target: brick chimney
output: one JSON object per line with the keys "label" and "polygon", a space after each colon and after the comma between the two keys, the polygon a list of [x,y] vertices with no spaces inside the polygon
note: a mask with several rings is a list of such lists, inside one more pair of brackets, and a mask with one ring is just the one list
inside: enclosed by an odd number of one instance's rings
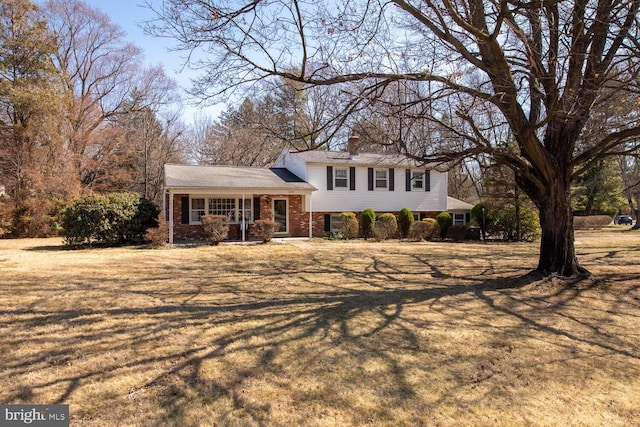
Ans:
{"label": "brick chimney", "polygon": [[350,155],[351,156],[357,156],[359,153],[359,137],[358,135],[354,130],[348,140],[347,148]]}

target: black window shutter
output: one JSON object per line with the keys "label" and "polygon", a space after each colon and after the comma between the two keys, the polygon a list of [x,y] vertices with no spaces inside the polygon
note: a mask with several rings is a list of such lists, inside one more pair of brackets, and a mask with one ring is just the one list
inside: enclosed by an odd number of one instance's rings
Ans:
{"label": "black window shutter", "polygon": [[468,211],[465,215],[465,223],[468,224],[471,222],[471,213],[469,212]]}
{"label": "black window shutter", "polygon": [[329,214],[325,214],[324,217],[324,231],[328,231],[327,232],[331,231],[331,215]]}
{"label": "black window shutter", "polygon": [[406,191],[409,192],[411,191],[411,171],[410,169],[406,169],[405,171]]}
{"label": "black window shutter", "polygon": [[184,224],[189,224],[190,214],[190,201],[189,197],[183,197],[181,200],[181,223]]}
{"label": "black window shutter", "polygon": [[259,220],[260,218],[260,197],[254,197],[253,200],[253,217],[254,221]]}
{"label": "black window shutter", "polygon": [[425,191],[430,191],[430,170],[425,170],[424,181]]}
{"label": "black window shutter", "polygon": [[333,167],[331,166],[327,166],[327,190],[333,190]]}
{"label": "black window shutter", "polygon": [[394,179],[395,177],[394,168],[389,168],[388,174],[389,174],[388,180],[389,186],[389,191],[394,191]]}
{"label": "black window shutter", "polygon": [[350,180],[350,190],[352,191],[356,190],[355,175],[355,167],[351,167],[349,168]]}
{"label": "black window shutter", "polygon": [[369,191],[373,191],[374,189],[374,169],[372,168],[368,168],[368,189]]}

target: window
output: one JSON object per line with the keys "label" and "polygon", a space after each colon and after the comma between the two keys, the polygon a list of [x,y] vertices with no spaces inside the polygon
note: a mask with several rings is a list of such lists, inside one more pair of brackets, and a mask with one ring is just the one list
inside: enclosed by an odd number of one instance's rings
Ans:
{"label": "window", "polygon": [[331,214],[330,221],[330,231],[333,232],[342,232],[344,229],[344,224],[342,218],[340,214]]}
{"label": "window", "polygon": [[348,168],[334,168],[334,188],[342,188],[347,189],[349,186],[349,172]]}
{"label": "window", "polygon": [[213,198],[208,200],[209,210],[209,214],[214,215],[219,215],[226,216],[229,222],[236,222],[236,199],[231,199]]}
{"label": "window", "polygon": [[412,185],[411,186],[412,189],[423,189],[424,187],[424,172],[414,171],[412,171],[411,176]]}
{"label": "window", "polygon": [[378,189],[382,188],[386,189],[388,185],[388,170],[384,169],[376,169],[375,172],[375,188]]}
{"label": "window", "polygon": [[200,224],[202,215],[219,215],[227,217],[228,223],[240,223],[244,220],[245,223],[253,222],[253,202],[252,198],[221,198],[199,198],[195,199],[191,199],[190,223],[195,224]]}
{"label": "window", "polygon": [[206,214],[205,205],[205,198],[198,198],[196,199],[191,199],[191,205],[190,222],[200,222],[202,216]]}
{"label": "window", "polygon": [[454,215],[454,219],[453,224],[456,225],[465,225],[465,214],[463,213],[455,213]]}

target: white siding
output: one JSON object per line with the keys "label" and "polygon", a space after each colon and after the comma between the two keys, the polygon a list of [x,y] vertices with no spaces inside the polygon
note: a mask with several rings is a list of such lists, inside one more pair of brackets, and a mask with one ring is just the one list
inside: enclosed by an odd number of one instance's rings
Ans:
{"label": "white siding", "polygon": [[314,186],[319,190],[312,194],[313,212],[340,212],[347,211],[360,212],[366,208],[371,208],[378,213],[392,211],[396,212],[403,208],[407,208],[412,211],[447,211],[447,173],[431,170],[430,191],[418,190],[407,192],[405,186],[405,167],[394,167],[394,191],[380,190],[368,191],[368,168],[363,166],[356,167],[356,190],[339,189],[327,190],[327,165],[309,164],[306,169],[306,181]]}
{"label": "white siding", "polygon": [[278,157],[274,163],[272,167],[277,168],[281,167],[286,168],[301,179],[308,182],[306,170],[306,162],[296,155],[291,153],[287,150],[283,150]]}

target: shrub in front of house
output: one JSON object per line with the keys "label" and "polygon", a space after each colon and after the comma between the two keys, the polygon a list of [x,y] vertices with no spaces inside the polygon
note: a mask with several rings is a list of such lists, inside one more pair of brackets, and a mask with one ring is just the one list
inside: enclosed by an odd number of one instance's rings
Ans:
{"label": "shrub in front of house", "polygon": [[434,226],[424,221],[416,221],[411,224],[409,231],[408,238],[412,241],[416,242],[424,240],[431,236]]}
{"label": "shrub in front of house", "polygon": [[396,216],[390,213],[385,213],[376,218],[376,220],[374,224],[373,233],[374,238],[379,241],[383,240],[387,240],[396,236],[398,228]]}
{"label": "shrub in front of house", "polygon": [[436,219],[432,218],[425,218],[420,222],[427,224],[427,234],[426,239],[428,240],[437,239],[440,235],[440,231],[438,223]]}
{"label": "shrub in front of house", "polygon": [[274,235],[274,233],[278,231],[280,224],[272,220],[267,219],[263,220],[256,220],[254,223],[254,233],[263,243],[267,243],[271,241]]}
{"label": "shrub in front of house", "polygon": [[440,232],[440,238],[443,239],[446,237],[449,226],[450,228],[453,224],[453,218],[451,214],[447,212],[442,212],[437,216],[436,220],[439,226]]}
{"label": "shrub in front of house", "polygon": [[145,234],[148,228],[156,227],[158,218],[160,211],[151,201],[136,194],[132,193],[112,193],[107,196],[109,209],[108,211],[109,219],[112,224],[111,243],[120,244],[127,242],[143,242]]}
{"label": "shrub in front of house", "polygon": [[399,213],[398,220],[398,225],[402,238],[408,238],[410,229],[414,221],[413,213],[407,208],[402,208]]}
{"label": "shrub in front of house", "polygon": [[110,245],[117,245],[127,243],[142,242],[147,229],[156,227],[159,210],[154,204],[134,193],[114,193],[109,195],[95,195],[85,196],[69,204],[61,216],[62,234],[67,245],[76,245],[84,243],[98,243]]}
{"label": "shrub in front of house", "polygon": [[213,245],[217,245],[224,240],[228,238],[229,232],[229,226],[227,223],[228,219],[227,216],[221,215],[203,215],[201,218],[201,222],[205,240]]}
{"label": "shrub in front of house", "polygon": [[158,226],[147,229],[145,236],[145,241],[149,243],[153,247],[161,247],[166,245],[169,237],[169,224],[165,222],[162,213],[157,217]]}
{"label": "shrub in front of house", "polygon": [[339,215],[343,224],[343,229],[342,234],[344,239],[353,239],[358,238],[359,226],[355,212],[344,212]]}
{"label": "shrub in front of house", "polygon": [[446,238],[456,241],[461,241],[466,240],[468,232],[468,227],[464,225],[453,225],[448,227],[447,231]]}
{"label": "shrub in front of house", "polygon": [[372,208],[367,208],[363,210],[361,217],[362,217],[363,234],[365,239],[373,236],[373,231],[376,219],[376,215]]}

